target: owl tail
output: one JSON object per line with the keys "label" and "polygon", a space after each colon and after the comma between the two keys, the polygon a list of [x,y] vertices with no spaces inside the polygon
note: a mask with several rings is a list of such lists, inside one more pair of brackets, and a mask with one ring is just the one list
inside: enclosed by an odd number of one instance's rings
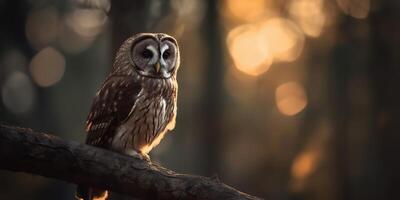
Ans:
{"label": "owl tail", "polygon": [[77,188],[76,193],[76,199],[81,200],[95,200],[93,199],[99,200],[103,200],[107,199],[108,195],[108,192],[105,190],[79,185]]}

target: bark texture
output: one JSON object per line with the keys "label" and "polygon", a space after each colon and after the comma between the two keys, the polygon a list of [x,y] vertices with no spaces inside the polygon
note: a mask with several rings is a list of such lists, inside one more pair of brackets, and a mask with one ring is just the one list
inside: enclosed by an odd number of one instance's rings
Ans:
{"label": "bark texture", "polygon": [[217,179],[191,175],[179,174],[157,165],[117,153],[75,142],[64,140],[52,135],[36,132],[30,129],[13,127],[0,125],[0,168],[13,171],[21,172],[25,172],[58,179],[78,184],[94,186],[140,198],[151,199],[254,199],[260,199],[239,191],[221,182]]}

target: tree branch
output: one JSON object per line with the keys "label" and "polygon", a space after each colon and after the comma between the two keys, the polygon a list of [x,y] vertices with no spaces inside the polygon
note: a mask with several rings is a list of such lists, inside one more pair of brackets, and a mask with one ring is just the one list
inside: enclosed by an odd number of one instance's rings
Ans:
{"label": "tree branch", "polygon": [[157,165],[110,151],[75,142],[63,140],[55,136],[35,132],[30,129],[13,127],[0,125],[0,168],[13,171],[24,172],[45,176],[79,184],[98,187],[129,195],[135,197],[150,199],[218,199],[260,199],[236,190],[233,188],[211,178],[191,175],[179,174]]}

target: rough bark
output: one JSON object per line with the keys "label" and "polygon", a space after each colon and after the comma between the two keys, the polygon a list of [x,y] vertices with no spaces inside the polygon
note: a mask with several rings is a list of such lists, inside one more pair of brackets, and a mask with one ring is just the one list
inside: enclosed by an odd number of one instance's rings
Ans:
{"label": "rough bark", "polygon": [[106,189],[136,197],[148,199],[260,199],[236,190],[233,188],[224,184],[217,179],[191,175],[179,174],[157,165],[141,160],[130,157],[114,152],[71,141],[67,141],[52,135],[36,132],[30,129],[13,127],[0,125],[0,168],[13,171],[31,173],[84,185],[88,185]]}

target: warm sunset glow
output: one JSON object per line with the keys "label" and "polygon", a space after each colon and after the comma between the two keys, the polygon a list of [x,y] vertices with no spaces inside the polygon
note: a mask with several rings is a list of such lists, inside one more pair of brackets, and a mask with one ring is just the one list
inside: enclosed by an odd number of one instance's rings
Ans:
{"label": "warm sunset glow", "polygon": [[310,152],[305,152],[297,156],[295,159],[291,169],[292,176],[297,179],[303,179],[308,176],[315,171],[317,158],[317,154],[314,152],[312,152],[308,151]]}
{"label": "warm sunset glow", "polygon": [[302,32],[298,26],[289,20],[282,18],[274,18],[266,21],[261,26],[260,34],[264,36],[261,38],[266,40],[260,43],[262,45],[267,45],[272,54],[273,54],[274,60],[288,61],[292,61],[296,59],[300,54],[303,48],[304,40],[304,36]]}
{"label": "warm sunset glow", "polygon": [[320,35],[324,24],[326,16],[325,16],[323,8],[323,0],[292,0],[289,6],[289,12],[293,19],[298,23],[305,34],[312,37],[316,37]]}
{"label": "warm sunset glow", "polygon": [[31,74],[33,79],[39,86],[46,87],[50,86],[58,82],[62,77],[64,73],[65,67],[65,61],[64,56],[52,47],[47,47],[39,52],[32,60],[30,64],[30,68]]}
{"label": "warm sunset glow", "polygon": [[368,0],[337,0],[337,2],[340,8],[344,13],[349,15],[355,18],[361,19],[366,18],[370,9],[370,1]]}
{"label": "warm sunset glow", "polygon": [[228,11],[235,17],[242,20],[249,20],[247,21],[253,20],[259,17],[263,14],[266,9],[266,0],[251,0],[247,1],[239,0],[226,0]]}
{"label": "warm sunset glow", "polygon": [[289,116],[293,116],[301,111],[306,107],[307,103],[307,97],[305,93],[304,88],[299,84],[295,82],[289,82],[279,86],[276,90],[276,102],[278,110],[282,113]]}
{"label": "warm sunset glow", "polygon": [[266,41],[266,35],[261,34],[258,28],[254,26],[248,25],[245,25],[238,27],[229,32],[227,40],[229,51],[233,59],[235,66],[241,71],[247,74],[255,76],[259,75],[264,72],[267,71],[272,63],[272,55],[269,51],[267,45],[259,42]]}

